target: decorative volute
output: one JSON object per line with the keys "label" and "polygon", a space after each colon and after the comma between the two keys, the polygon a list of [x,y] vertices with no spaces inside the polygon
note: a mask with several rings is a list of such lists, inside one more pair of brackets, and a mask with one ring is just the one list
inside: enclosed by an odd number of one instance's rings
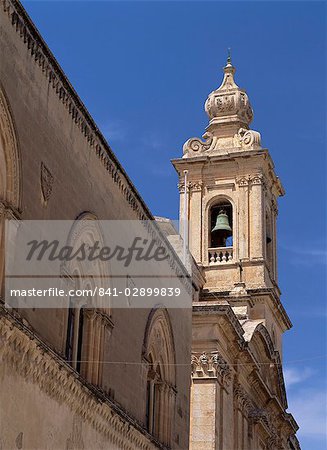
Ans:
{"label": "decorative volute", "polygon": [[210,93],[205,104],[205,110],[209,116],[210,122],[206,130],[217,136],[230,136],[235,134],[239,128],[243,128],[248,129],[253,117],[253,112],[247,95],[245,91],[239,88],[234,79],[236,68],[232,65],[230,56],[228,56],[227,63],[224,69],[224,77],[222,83],[218,89]]}
{"label": "decorative volute", "polygon": [[224,69],[224,77],[220,87],[210,93],[205,104],[205,110],[209,117],[210,121],[203,136],[204,142],[198,138],[190,138],[184,145],[183,149],[184,157],[193,157],[205,153],[216,154],[237,151],[240,149],[257,150],[261,148],[261,134],[248,128],[253,118],[253,111],[248,97],[245,91],[235,83],[234,76],[236,69],[232,64],[230,54]]}

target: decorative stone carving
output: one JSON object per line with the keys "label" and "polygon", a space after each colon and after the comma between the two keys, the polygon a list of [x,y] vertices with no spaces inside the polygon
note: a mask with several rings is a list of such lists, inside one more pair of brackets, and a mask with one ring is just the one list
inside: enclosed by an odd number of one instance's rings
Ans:
{"label": "decorative stone carving", "polygon": [[179,193],[184,193],[185,191],[185,184],[183,183],[178,183],[178,185],[177,185]]}
{"label": "decorative stone carving", "polygon": [[272,201],[272,210],[276,217],[278,214],[278,205],[276,200],[273,196]]}
{"label": "decorative stone carving", "polygon": [[249,185],[249,181],[250,181],[249,177],[241,176],[243,177],[239,177],[236,179],[236,183],[241,187],[245,187]]}
{"label": "decorative stone carving", "polygon": [[196,137],[190,139],[183,145],[183,158],[197,157],[201,155],[207,155],[224,154],[237,151],[239,148],[252,150],[261,148],[261,138],[260,133],[248,129],[253,117],[253,113],[248,96],[244,90],[240,89],[234,80],[235,69],[229,57],[224,68],[224,78],[220,87],[209,94],[205,104],[205,110],[209,117],[210,121],[203,136],[204,141]]}
{"label": "decorative stone carving", "polygon": [[260,423],[264,428],[269,436],[267,440],[267,448],[270,450],[277,450],[282,449],[281,442],[274,424],[277,420],[277,418],[274,418],[272,414],[269,414],[267,410],[261,409],[262,408],[253,407],[248,413],[248,417],[253,424]]}
{"label": "decorative stone carving", "polygon": [[251,175],[250,180],[252,185],[259,185],[264,184],[264,176],[261,174],[254,174],[256,175]]}
{"label": "decorative stone carving", "polygon": [[52,193],[54,178],[51,173],[50,170],[46,167],[44,163],[42,161],[41,166],[41,180],[40,178],[41,184],[41,189],[44,201],[47,203]]}
{"label": "decorative stone carving", "polygon": [[[187,183],[187,191],[190,192],[197,192],[202,190],[203,185],[202,181],[195,181],[191,182],[191,181]],[[182,182],[178,184],[178,188],[180,193],[184,193],[185,191],[185,187],[184,182]]]}
{"label": "decorative stone carving", "polygon": [[254,174],[243,176],[236,178],[236,184],[241,187],[245,187],[251,185],[265,185],[265,182],[264,175],[259,173],[258,174]]}
{"label": "decorative stone carving", "polygon": [[195,137],[190,139],[186,141],[183,147],[183,154],[186,155],[189,153],[202,153],[209,150],[212,145],[214,141],[214,136],[210,133],[208,132],[203,135],[204,141],[200,139]]}
{"label": "decorative stone carving", "polygon": [[240,147],[246,149],[260,149],[261,147],[261,136],[259,132],[252,130],[248,130],[244,128],[240,128],[238,132],[234,137],[235,145],[236,147]]}
{"label": "decorative stone carving", "polygon": [[198,192],[202,190],[203,183],[200,181],[197,181],[193,182],[189,182],[189,190],[192,192]]}
{"label": "decorative stone carving", "polygon": [[210,93],[205,104],[205,109],[211,121],[214,121],[216,124],[225,122],[226,116],[234,116],[235,121],[249,125],[253,118],[253,112],[246,92],[238,87],[234,80],[235,69],[231,63],[230,58],[229,57],[227,63],[224,69],[224,78],[220,87],[216,90]]}
{"label": "decorative stone carving", "polygon": [[253,407],[249,412],[249,413],[248,417],[255,423],[263,422],[265,423],[268,428],[269,426],[269,418],[267,413],[266,410],[261,409],[256,407]]}
{"label": "decorative stone carving", "polygon": [[234,385],[234,391],[233,389],[234,399],[235,403],[237,404],[239,408],[247,414],[248,414],[250,410],[256,408],[246,392],[238,382],[237,381]]}
{"label": "decorative stone carving", "polygon": [[209,355],[205,352],[198,354],[192,354],[191,362],[192,370],[192,376],[195,378],[207,377],[214,378],[221,377],[225,381],[229,383],[231,379],[231,370],[227,363],[218,351],[216,352],[211,352]]}

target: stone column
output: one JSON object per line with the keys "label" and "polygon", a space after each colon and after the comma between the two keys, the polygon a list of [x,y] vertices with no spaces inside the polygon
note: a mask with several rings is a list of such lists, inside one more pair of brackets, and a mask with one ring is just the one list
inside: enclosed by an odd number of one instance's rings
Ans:
{"label": "stone column", "polygon": [[227,402],[224,396],[225,389],[224,385],[230,374],[230,370],[221,356],[217,352],[213,352],[208,355],[205,352],[198,356],[194,354],[192,357],[192,382],[191,405],[192,416],[191,421],[191,434],[190,438],[192,450],[222,450],[233,447],[230,445],[225,445],[225,435],[229,435],[231,431],[226,432],[224,425],[231,422],[224,422]]}
{"label": "stone column", "polygon": [[167,446],[168,444],[168,435],[169,415],[170,411],[169,410],[169,387],[165,382],[163,385],[163,410],[164,408],[163,414],[164,418],[163,429],[163,434],[164,442]]}
{"label": "stone column", "polygon": [[148,430],[150,434],[153,434],[154,430],[154,387],[155,389],[154,383],[154,379],[150,380],[149,394],[149,398],[147,399],[148,403],[148,426]]}
{"label": "stone column", "polygon": [[175,419],[174,414],[175,416],[175,392],[173,388],[169,386],[168,398],[169,397],[168,421],[167,444],[169,446],[170,446],[172,441],[172,432],[174,427],[173,426]]}
{"label": "stone column", "polygon": [[154,402],[155,414],[155,419],[154,434],[159,440],[163,442],[164,440],[163,428],[164,418],[164,404],[163,389],[163,385],[161,381],[159,381],[155,386],[155,398]]}
{"label": "stone column", "polygon": [[206,379],[193,378],[192,400],[192,411],[193,415],[192,419],[191,440],[191,450],[216,450],[216,431],[215,427],[217,410],[216,412],[217,380],[213,378],[204,378]]}
{"label": "stone column", "polygon": [[82,373],[88,381],[92,382],[92,363],[94,356],[93,350],[94,346],[94,319],[95,315],[93,309],[86,309],[85,307],[84,311],[85,323],[83,352],[86,362],[82,366]]}
{"label": "stone column", "polygon": [[264,256],[264,216],[263,218],[264,210],[263,183],[263,175],[259,174],[251,177],[250,204],[250,259],[262,259]]}
{"label": "stone column", "polygon": [[[178,186],[180,194],[180,201],[179,220],[179,232],[181,237],[183,238],[184,236],[185,220],[184,222],[185,210],[185,193],[184,178],[182,178]],[[186,189],[187,189],[188,192],[188,186]],[[188,224],[185,225],[188,226]],[[189,197],[188,200],[189,202]]]}
{"label": "stone column", "polygon": [[106,327],[103,319],[100,316],[100,327],[99,346],[99,350],[98,371],[98,386],[102,388],[103,369],[103,365],[104,355],[103,357],[104,349],[105,329]]}
{"label": "stone column", "polygon": [[190,219],[189,228],[189,245],[190,251],[197,262],[203,261],[205,255],[202,254],[203,242],[203,235],[202,212],[202,182],[198,181],[199,182],[190,182],[189,187],[189,195],[190,199],[189,206],[189,215]]}
{"label": "stone column", "polygon": [[217,416],[217,420],[218,440],[218,448],[219,450],[223,450],[223,443],[224,423],[224,417],[225,413],[224,408],[224,384],[222,383],[220,387],[219,394],[219,401],[217,404],[218,415]]}
{"label": "stone column", "polygon": [[101,332],[101,317],[98,311],[95,311],[94,328],[93,352],[93,357],[91,361],[92,369],[92,377],[91,381],[94,385],[98,385],[99,378],[99,368],[100,350],[100,346],[101,338],[100,340]]}
{"label": "stone column", "polygon": [[235,236],[233,244],[236,252],[236,257],[243,260],[249,258],[249,238],[250,240],[249,231],[249,179],[246,177],[242,177],[236,180],[239,187],[238,212],[238,232],[237,236]]}

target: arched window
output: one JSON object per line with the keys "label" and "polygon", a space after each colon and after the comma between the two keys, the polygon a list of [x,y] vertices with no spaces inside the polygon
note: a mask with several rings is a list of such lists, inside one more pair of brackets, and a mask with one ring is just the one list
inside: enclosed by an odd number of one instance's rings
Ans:
{"label": "arched window", "polygon": [[147,376],[147,388],[146,411],[146,422],[147,430],[152,434],[159,437],[160,433],[160,425],[159,421],[160,407],[160,389],[163,383],[162,376],[162,371],[158,362],[156,365],[153,361],[152,356],[149,356],[150,361]]}
{"label": "arched window", "polygon": [[[77,371],[88,381],[101,387],[103,372],[104,343],[110,336],[112,329],[112,323],[110,319],[110,305],[105,303],[106,299],[93,295],[96,286],[101,287],[108,287],[109,279],[109,263],[98,259],[89,264],[87,258],[73,258],[72,260],[68,260],[62,265],[63,279],[69,278],[73,286],[69,286],[76,294],[68,301],[66,319],[66,335],[65,352],[67,360],[73,368]],[[74,223],[68,238],[67,245],[73,248],[73,252],[83,245],[87,252],[97,242],[102,245],[103,239],[99,223],[92,214],[84,214]]]}
{"label": "arched window", "polygon": [[0,84],[0,202],[4,201],[9,207],[13,207],[16,210],[20,209],[21,169],[21,163],[15,129],[8,102]]}
{"label": "arched window", "polygon": [[[84,307],[88,304],[83,297],[70,297],[67,312],[67,324],[66,347],[65,352],[67,361],[77,372],[82,373],[82,368],[84,368],[86,363],[83,360],[83,351],[85,346],[84,331]],[[81,290],[81,277],[77,270],[74,270],[73,278],[75,281],[75,290]]]}
{"label": "arched window", "polygon": [[209,264],[213,264],[231,261],[233,258],[233,208],[231,203],[226,199],[220,199],[212,205],[209,211],[209,215],[208,219],[209,225],[209,234],[208,238],[209,246]]}
{"label": "arched window", "polygon": [[82,357],[82,352],[84,341],[83,337],[84,333],[84,309],[81,307],[76,307],[74,304],[72,299],[70,305],[68,309],[67,332],[66,345],[66,357],[68,362],[77,372],[81,373],[82,365],[83,362]]}
{"label": "arched window", "polygon": [[13,119],[6,96],[0,83],[0,296],[4,294],[4,269],[5,225],[5,218],[18,218],[17,214],[21,207],[21,161]]}
{"label": "arched window", "polygon": [[175,354],[172,330],[168,314],[165,309],[154,309],[150,314],[147,325],[146,330],[143,348],[143,358],[147,363],[146,386],[145,419],[145,423],[149,432],[165,445],[169,446],[171,441],[173,422],[172,423],[176,392],[175,384],[176,380],[175,365]]}

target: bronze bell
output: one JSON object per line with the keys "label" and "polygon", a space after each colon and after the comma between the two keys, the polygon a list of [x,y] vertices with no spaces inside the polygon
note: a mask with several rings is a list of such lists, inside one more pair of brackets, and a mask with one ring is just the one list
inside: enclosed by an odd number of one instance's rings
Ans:
{"label": "bronze bell", "polygon": [[229,224],[228,216],[227,215],[225,210],[220,210],[217,217],[215,226],[212,230],[212,232],[220,231],[221,232],[225,232],[223,233],[225,237],[228,237],[232,235],[232,230]]}

